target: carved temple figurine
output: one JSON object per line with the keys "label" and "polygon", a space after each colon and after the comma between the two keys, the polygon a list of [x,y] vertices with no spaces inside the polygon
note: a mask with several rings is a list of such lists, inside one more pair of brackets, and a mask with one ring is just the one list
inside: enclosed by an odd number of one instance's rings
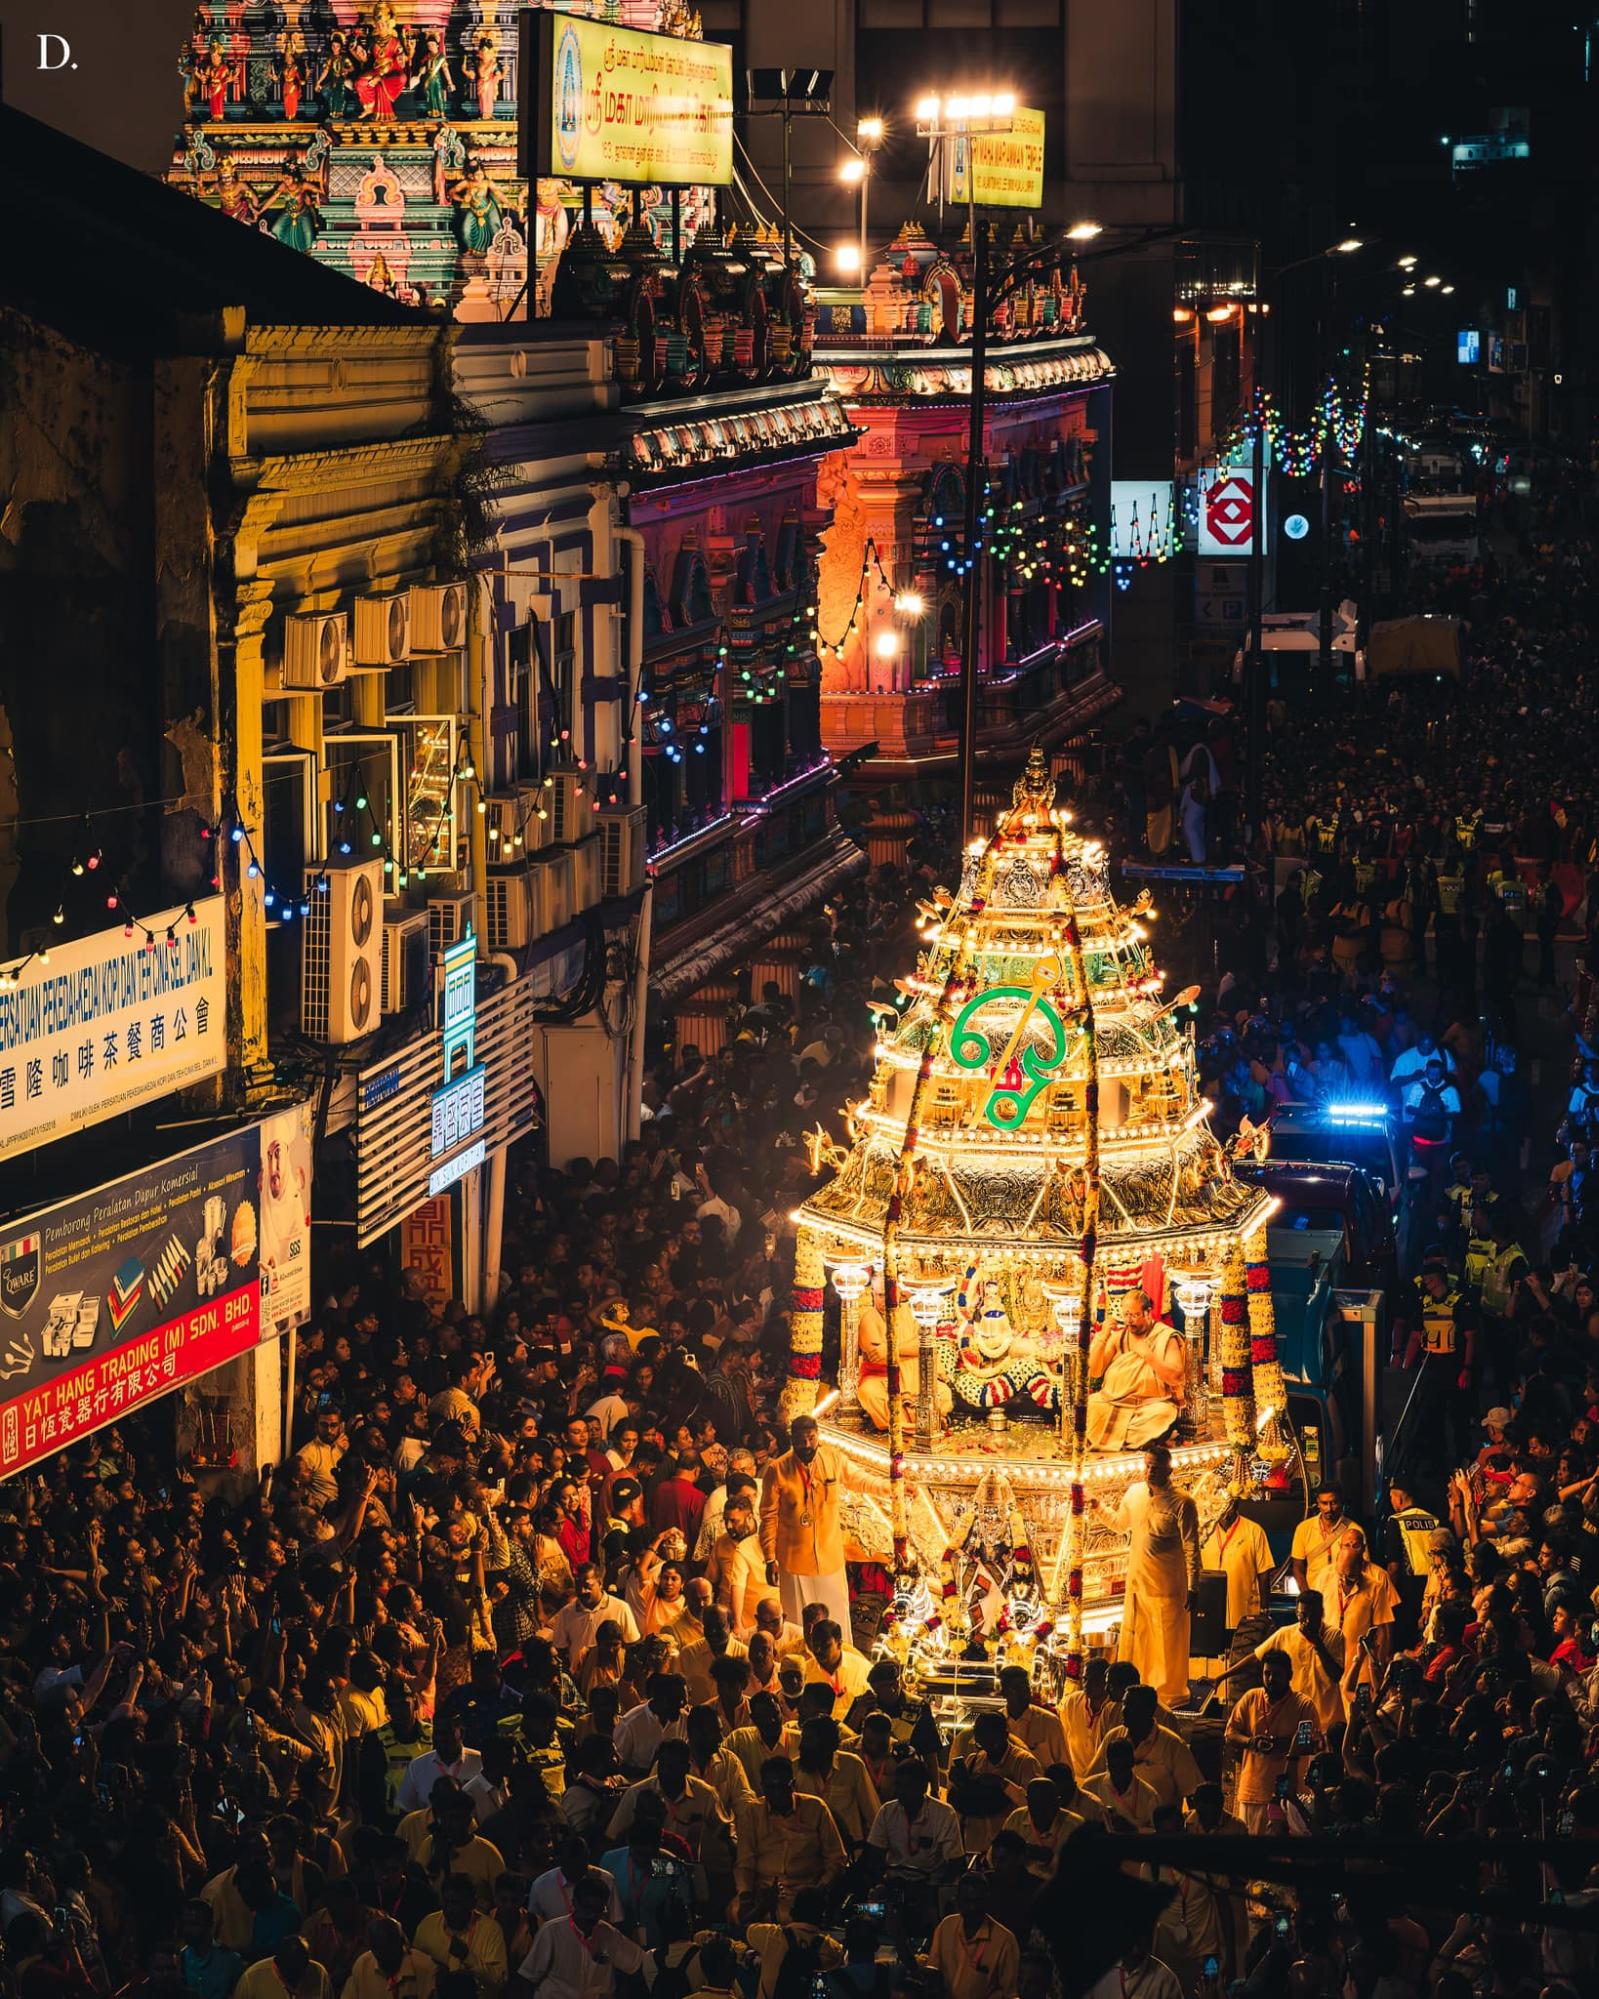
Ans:
{"label": "carved temple figurine", "polygon": [[460,212],[459,223],[463,248],[470,254],[487,255],[500,226],[507,199],[490,178],[480,159],[471,163],[465,177],[449,189],[450,198]]}
{"label": "carved temple figurine", "polygon": [[455,80],[444,49],[442,35],[430,32],[426,38],[424,57],[416,75],[416,84],[424,99],[430,116],[441,118],[448,116],[449,95],[455,88]]}
{"label": "carved temple figurine", "polygon": [[276,64],[283,118],[291,123],[299,118],[302,100],[309,80],[309,66],[303,33],[296,31],[281,38]]}
{"label": "carved temple figurine", "polygon": [[271,224],[271,233],[286,246],[309,253],[321,231],[322,221],[317,189],[310,183],[299,163],[288,166],[262,207],[263,217],[276,211]]}
{"label": "carved temple figurine", "polygon": [[499,86],[504,76],[503,66],[498,61],[494,39],[490,34],[483,34],[478,38],[474,68],[474,76],[480,119],[487,121],[494,119]]}
{"label": "carved temple figurine", "polygon": [[392,8],[380,4],[376,11],[364,62],[355,76],[354,89],[361,108],[360,117],[386,121],[395,119],[397,101],[406,84],[409,67],[406,43],[397,28]]}
{"label": "carved temple figurine", "polygon": [[239,179],[233,160],[225,156],[220,163],[215,184],[217,204],[222,213],[235,220],[254,225],[258,215],[254,196],[248,184]]}
{"label": "carved temple figurine", "polygon": [[328,55],[315,84],[327,117],[331,120],[340,120],[353,116],[359,107],[352,85],[354,67],[346,36],[340,31],[330,34]]}
{"label": "carved temple figurine", "polygon": [[196,82],[199,93],[207,100],[207,118],[214,123],[224,119],[227,91],[234,78],[234,66],[221,40],[214,40],[205,59],[196,72]]}

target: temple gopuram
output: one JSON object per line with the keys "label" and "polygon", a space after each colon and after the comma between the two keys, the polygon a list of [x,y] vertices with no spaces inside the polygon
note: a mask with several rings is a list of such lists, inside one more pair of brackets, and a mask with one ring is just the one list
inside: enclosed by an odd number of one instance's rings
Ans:
{"label": "temple gopuram", "polygon": [[[556,275],[567,242],[583,233],[583,195],[560,181],[539,181],[532,191],[517,175],[518,9],[486,0],[315,0],[200,0],[181,60],[185,119],[168,179],[228,214],[388,295],[474,321],[549,314]],[[637,249],[670,250],[675,223],[664,190],[601,185],[590,190],[591,255]],[[624,26],[701,38],[700,21],[677,0],[613,0],[609,6],[570,9]],[[675,228],[685,249],[705,220],[710,198],[690,188],[681,194]]]}

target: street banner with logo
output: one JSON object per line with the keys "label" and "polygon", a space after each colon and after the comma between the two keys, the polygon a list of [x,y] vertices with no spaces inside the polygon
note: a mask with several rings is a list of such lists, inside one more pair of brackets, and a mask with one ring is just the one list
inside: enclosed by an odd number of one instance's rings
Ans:
{"label": "street banner with logo", "polygon": [[1249,556],[1256,527],[1264,535],[1267,528],[1265,495],[1256,493],[1252,462],[1201,467],[1197,474],[1198,528],[1195,551],[1202,557]]}
{"label": "street banner with logo", "polygon": [[[0,1477],[19,1471],[253,1347],[263,1332],[300,1321],[309,1308],[309,1146],[304,1184],[291,1179],[301,1118],[290,1112],[221,1137],[25,1218],[0,1234]],[[272,1145],[278,1146],[277,1195],[263,1186]]]}

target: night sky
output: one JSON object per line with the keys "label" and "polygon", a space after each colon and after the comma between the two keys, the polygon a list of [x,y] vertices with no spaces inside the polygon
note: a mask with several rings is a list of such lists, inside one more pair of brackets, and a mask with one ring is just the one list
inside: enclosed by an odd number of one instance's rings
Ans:
{"label": "night sky", "polygon": [[[155,173],[169,162],[183,109],[177,58],[194,14],[192,0],[82,0],[67,6],[56,0],[0,0],[0,26],[3,30],[3,89],[5,102],[143,170]],[[66,38],[75,67],[40,72],[39,36],[45,32]],[[51,45],[50,60],[61,60],[60,46]]]}

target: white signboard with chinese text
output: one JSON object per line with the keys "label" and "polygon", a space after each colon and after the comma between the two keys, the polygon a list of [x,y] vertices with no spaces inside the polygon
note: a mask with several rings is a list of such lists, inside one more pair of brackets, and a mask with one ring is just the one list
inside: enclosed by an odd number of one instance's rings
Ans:
{"label": "white signboard with chinese text", "polygon": [[120,925],[55,948],[17,969],[16,982],[0,990],[0,1159],[26,1152],[222,1071],[226,1064],[226,978],[223,898],[218,895],[181,907],[141,918],[130,938]]}

